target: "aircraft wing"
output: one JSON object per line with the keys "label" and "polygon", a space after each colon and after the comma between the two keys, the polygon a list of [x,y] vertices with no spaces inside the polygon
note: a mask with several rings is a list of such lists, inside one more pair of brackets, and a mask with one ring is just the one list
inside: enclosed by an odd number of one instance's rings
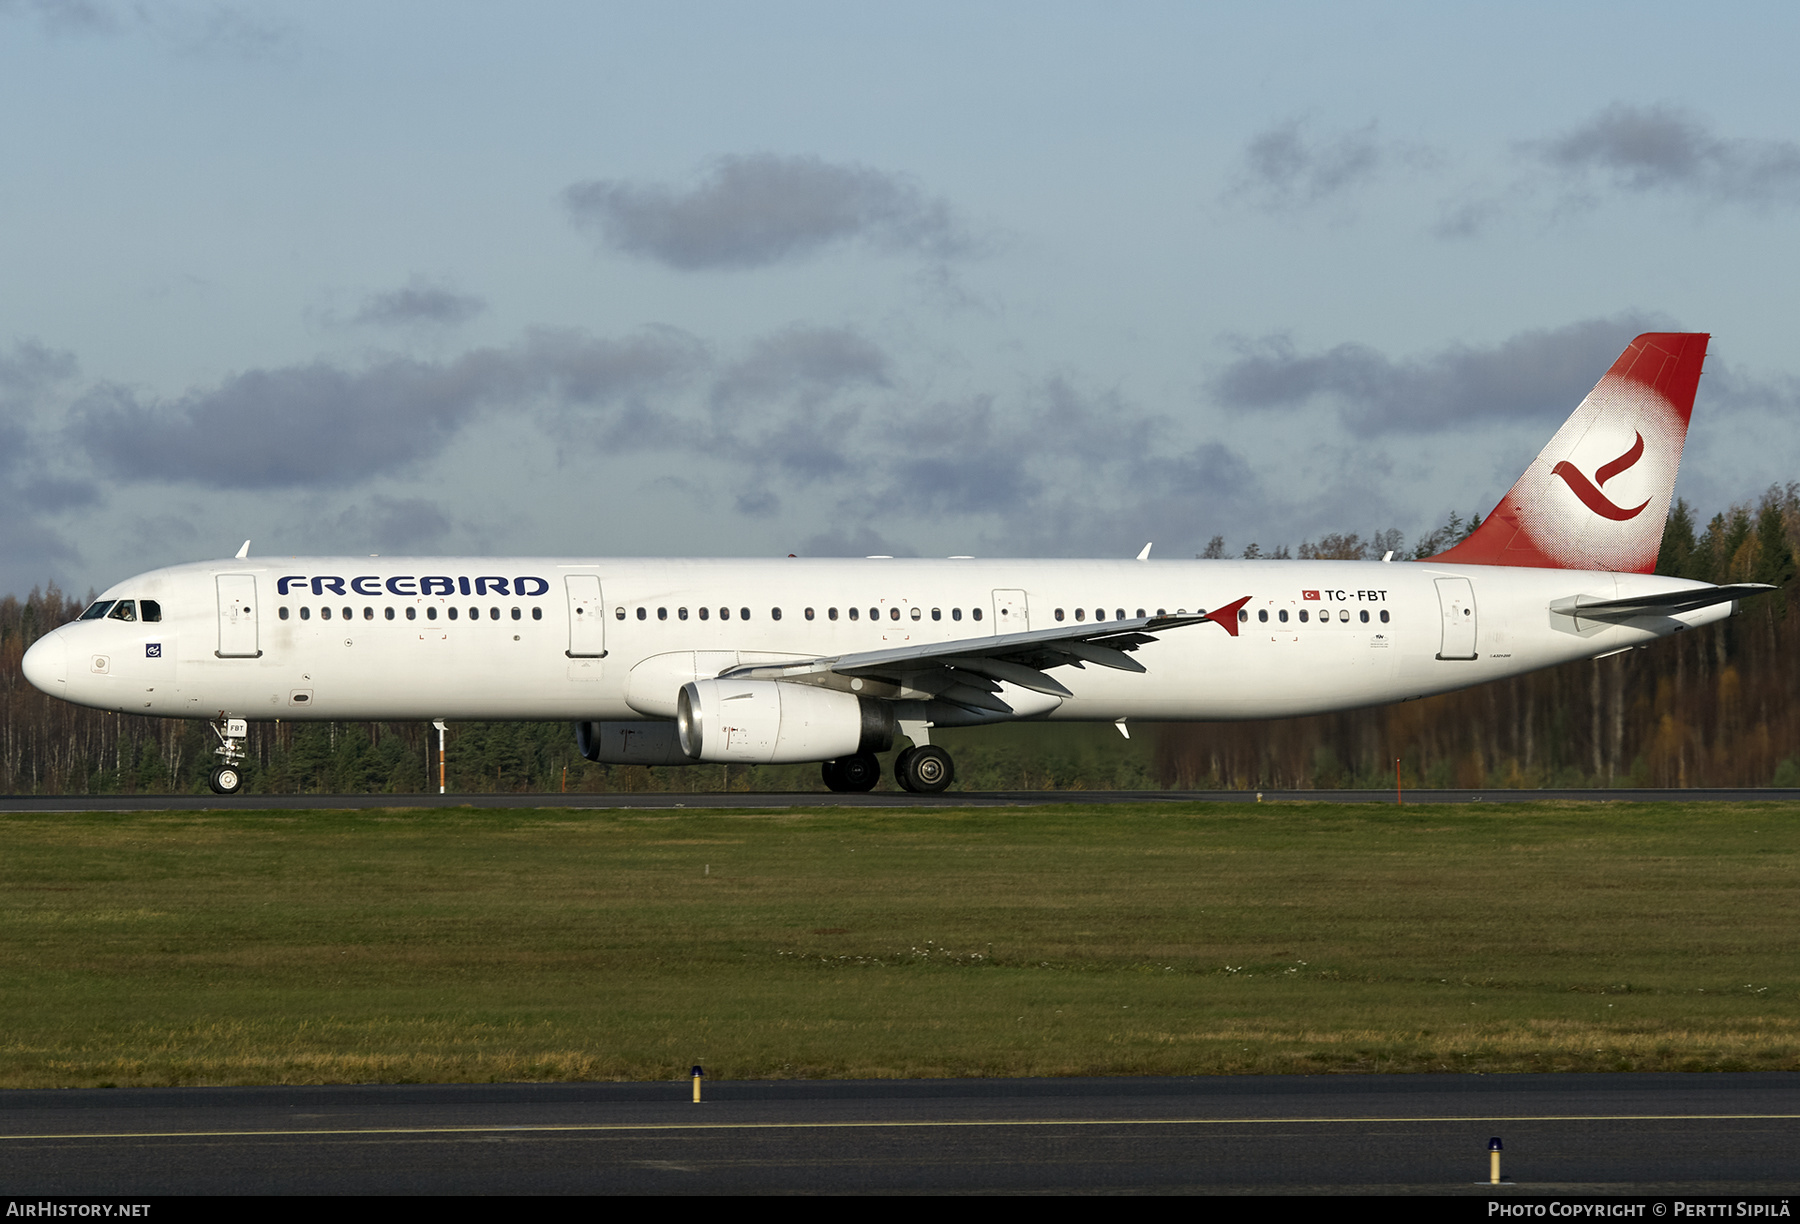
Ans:
{"label": "aircraft wing", "polygon": [[791,663],[748,665],[722,672],[723,678],[801,681],[828,674],[885,680],[915,692],[976,709],[1007,713],[1013,710],[999,695],[1002,681],[1061,698],[1075,695],[1067,687],[1047,674],[1048,669],[1065,665],[1083,669],[1087,664],[1140,673],[1147,670],[1129,654],[1164,632],[1211,621],[1237,637],[1239,612],[1249,596],[1209,612],[1172,614],[1058,626],[1054,628],[885,649]]}
{"label": "aircraft wing", "polygon": [[1611,599],[1579,595],[1555,600],[1549,605],[1552,612],[1581,619],[1620,621],[1642,616],[1669,616],[1743,598],[1776,589],[1771,584],[1743,583]]}

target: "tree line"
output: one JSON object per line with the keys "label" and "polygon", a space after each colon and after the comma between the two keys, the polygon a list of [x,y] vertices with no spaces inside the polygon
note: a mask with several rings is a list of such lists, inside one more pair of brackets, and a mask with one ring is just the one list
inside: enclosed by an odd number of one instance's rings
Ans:
{"label": "tree line", "polygon": [[[1104,727],[1083,739],[1072,728],[1027,724],[967,734],[979,753],[957,748],[962,787],[975,789],[1258,788],[1390,787],[1398,764],[1405,785],[1431,787],[1800,786],[1800,619],[1790,615],[1800,535],[1800,484],[1791,484],[1715,515],[1701,528],[1689,504],[1678,500],[1666,524],[1657,572],[1710,582],[1769,582],[1784,589],[1746,602],[1738,617],[1601,660],[1580,662],[1457,693],[1384,707],[1286,720],[1144,727],[1129,744]],[[0,794],[203,793],[217,742],[207,724],[87,710],[40,694],[22,678],[22,654],[41,634],[78,616],[87,602],[49,586],[0,600]],[[451,723],[446,781],[453,793],[816,789],[817,766],[655,768],[595,765],[579,758],[567,723]],[[251,723],[245,785],[255,793],[418,793],[437,789],[436,733],[425,723]],[[1298,546],[1301,559],[1423,558],[1463,539],[1480,521],[1454,516],[1403,554],[1398,531],[1330,535]],[[1244,555],[1287,556],[1286,547],[1264,554],[1252,543]],[[1222,538],[1205,555],[1224,556]]]}

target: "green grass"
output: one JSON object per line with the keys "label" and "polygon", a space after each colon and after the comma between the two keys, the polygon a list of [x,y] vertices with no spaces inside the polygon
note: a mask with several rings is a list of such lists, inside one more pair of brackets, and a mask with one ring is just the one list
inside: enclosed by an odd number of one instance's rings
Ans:
{"label": "green grass", "polygon": [[697,1061],[724,1078],[1473,1070],[1800,1069],[1799,805],[1577,804],[1405,808],[1286,804],[731,813],[409,811],[0,817],[0,1086],[670,1078]]}

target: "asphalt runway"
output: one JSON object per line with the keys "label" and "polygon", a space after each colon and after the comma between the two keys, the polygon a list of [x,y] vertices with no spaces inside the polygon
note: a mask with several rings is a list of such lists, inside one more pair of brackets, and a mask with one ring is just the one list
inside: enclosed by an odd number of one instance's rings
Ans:
{"label": "asphalt runway", "polygon": [[[62,1090],[0,1092],[0,1181],[12,1197],[400,1193],[1238,1193],[1285,1192],[1456,1195],[1788,1195],[1800,1189],[1800,1074],[1253,1077],[1037,1080],[707,1082],[704,1104],[692,1104],[689,1083]],[[1489,1137],[1502,1138],[1504,1187],[1487,1186]]]}
{"label": "asphalt runway", "polygon": [[[949,792],[928,796],[902,792],[838,793],[820,792],[746,792],[566,794],[555,793],[436,795],[124,795],[0,796],[0,813],[179,811],[392,809],[467,807],[479,808],[666,809],[696,808],[775,809],[806,807],[909,808],[1033,806],[1060,804],[1102,805],[1134,803],[1320,803],[1395,804],[1395,792],[1375,790],[1241,791],[1081,791]],[[1800,802],[1800,789],[1754,788],[1724,789],[1611,789],[1553,790],[1407,790],[1402,798],[1406,804],[1459,804],[1546,801],[1613,802]]]}

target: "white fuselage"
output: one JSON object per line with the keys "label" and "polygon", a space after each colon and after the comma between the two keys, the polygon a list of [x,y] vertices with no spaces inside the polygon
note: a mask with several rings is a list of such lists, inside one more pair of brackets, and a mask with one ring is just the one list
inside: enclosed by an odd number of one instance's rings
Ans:
{"label": "white fuselage", "polygon": [[109,588],[102,600],[154,601],[160,620],[83,619],[48,634],[27,653],[26,674],[37,687],[84,706],[162,717],[273,719],[625,720],[671,718],[680,685],[743,664],[811,659],[1047,628],[1082,620],[1215,609],[1249,595],[1236,637],[1210,622],[1166,631],[1134,653],[1145,674],[1094,667],[1055,670],[1074,697],[1040,699],[1019,714],[1070,720],[1209,720],[1270,718],[1340,710],[1443,692],[1622,649],[1730,615],[1732,604],[1608,625],[1551,612],[1551,601],[1577,595],[1611,599],[1704,585],[1648,575],[1470,565],[1320,561],[742,560],[337,557],[197,563],[152,571]]}

